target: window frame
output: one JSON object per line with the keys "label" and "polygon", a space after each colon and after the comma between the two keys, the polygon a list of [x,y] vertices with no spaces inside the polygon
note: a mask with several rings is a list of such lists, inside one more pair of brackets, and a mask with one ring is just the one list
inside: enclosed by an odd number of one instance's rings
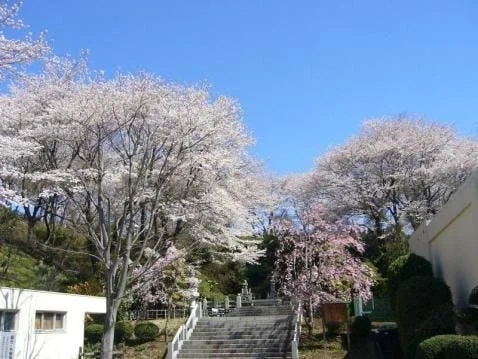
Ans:
{"label": "window frame", "polygon": [[[66,316],[67,312],[62,311],[44,310],[36,310],[34,320],[33,326],[36,333],[57,333],[66,332]],[[45,314],[52,314],[52,328],[44,328],[45,318],[44,320]],[[56,327],[57,319],[60,315],[62,327],[58,328]],[[40,326],[41,327],[37,328],[37,316],[41,315],[40,322]]]}
{"label": "window frame", "polygon": [[[19,310],[4,309],[0,309],[0,332],[16,332],[17,330],[17,322],[18,322],[17,318]],[[5,313],[12,313],[13,315],[13,329],[11,329],[5,330]]]}

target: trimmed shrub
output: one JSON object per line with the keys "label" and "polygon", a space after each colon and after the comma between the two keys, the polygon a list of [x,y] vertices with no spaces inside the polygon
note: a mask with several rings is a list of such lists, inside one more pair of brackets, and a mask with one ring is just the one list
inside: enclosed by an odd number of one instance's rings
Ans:
{"label": "trimmed shrub", "polygon": [[351,334],[353,337],[360,338],[368,337],[371,333],[372,326],[369,317],[365,316],[358,316],[356,317],[355,317],[350,327]]}
{"label": "trimmed shrub", "polygon": [[338,336],[340,334],[342,327],[342,323],[337,321],[330,321],[325,324],[326,328],[327,337],[329,338],[333,338]]}
{"label": "trimmed shrub", "polygon": [[401,343],[406,358],[414,358],[417,346],[421,341],[439,334],[453,334],[455,325],[451,293],[449,287],[442,281],[433,277],[425,276],[417,276],[409,279],[402,283],[397,294],[397,319]]}
{"label": "trimmed shrub", "polygon": [[469,302],[470,305],[478,305],[478,286],[475,286],[470,293],[468,302]]}
{"label": "trimmed shrub", "polygon": [[[114,339],[115,343],[121,343],[128,339],[132,338],[133,331],[133,327],[131,323],[126,321],[118,321],[115,325],[115,337]],[[94,323],[89,325],[85,327],[85,338],[89,344],[94,344],[101,341],[103,335],[104,329],[104,324],[98,324]]]}
{"label": "trimmed shrub", "polygon": [[100,342],[102,338],[104,330],[104,326],[101,324],[91,324],[87,326],[86,326],[84,331],[85,339],[86,339],[88,343],[93,344]]}
{"label": "trimmed shrub", "polygon": [[134,329],[133,330],[133,325],[128,321],[118,321],[115,326],[115,343],[122,343],[126,340],[130,339],[132,337]]}
{"label": "trimmed shrub", "polygon": [[396,310],[396,297],[399,287],[406,280],[415,276],[428,276],[432,277],[433,273],[431,263],[423,257],[413,254],[406,254],[408,255],[401,256],[391,263],[388,269],[388,285],[392,309]]}
{"label": "trimmed shrub", "polygon": [[457,358],[464,359],[471,359],[478,358],[478,336],[443,335],[439,335],[425,340],[418,345],[415,359],[453,359]]}
{"label": "trimmed shrub", "polygon": [[141,341],[150,341],[155,339],[159,334],[159,327],[155,324],[151,322],[140,322],[142,323],[137,323],[134,328],[134,333],[137,339]]}
{"label": "trimmed shrub", "polygon": [[457,324],[458,324],[457,329],[458,333],[463,335],[478,334],[478,306],[470,306],[468,307],[460,308],[456,308]]}

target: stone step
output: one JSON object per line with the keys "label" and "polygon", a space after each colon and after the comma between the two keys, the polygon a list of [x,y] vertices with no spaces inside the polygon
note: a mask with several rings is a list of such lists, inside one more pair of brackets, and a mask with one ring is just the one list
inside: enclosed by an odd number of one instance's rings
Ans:
{"label": "stone step", "polygon": [[227,359],[242,359],[246,358],[253,359],[290,359],[292,358],[291,354],[287,355],[278,355],[274,356],[273,354],[270,355],[262,353],[241,353],[243,354],[236,353],[232,356],[228,355],[228,356],[221,355],[214,353],[208,353],[196,354],[198,353],[190,354],[184,354],[184,355],[180,353],[177,357],[177,359],[190,359],[188,358],[196,359],[223,359],[227,356]]}
{"label": "stone step", "polygon": [[191,339],[197,339],[206,337],[206,338],[210,337],[212,339],[217,339],[217,337],[225,337],[229,338],[234,339],[245,337],[252,338],[256,337],[259,339],[266,337],[274,336],[282,338],[287,337],[290,333],[287,331],[283,331],[277,332],[273,331],[251,332],[234,332],[226,333],[216,332],[210,331],[212,332],[195,332],[191,335]]}
{"label": "stone step", "polygon": [[291,323],[282,323],[274,324],[276,323],[267,324],[263,324],[245,323],[241,325],[232,325],[216,324],[213,323],[209,324],[197,325],[194,330],[216,330],[214,331],[223,330],[256,330],[254,329],[260,330],[265,329],[282,330],[286,330],[291,327]]}
{"label": "stone step", "polygon": [[274,301],[255,302],[256,305],[239,308],[229,313],[224,317],[201,318],[197,323],[189,340],[184,342],[177,358],[182,359],[192,358],[196,359],[209,358],[225,358],[229,359],[250,358],[286,359],[291,358],[291,347],[294,313],[289,305],[277,306]]}
{"label": "stone step", "polygon": [[254,299],[253,302],[254,306],[280,306],[282,302],[280,299]]}
{"label": "stone step", "polygon": [[[294,312],[288,312],[284,314],[278,314],[262,316],[258,316],[254,319],[249,317],[243,317],[230,315],[222,317],[213,317],[203,318],[199,319],[199,322],[204,321],[210,320],[211,321],[250,321],[254,320],[261,321],[269,321],[273,320],[286,319],[287,317],[294,316]],[[229,314],[233,314],[232,312]]]}
{"label": "stone step", "polygon": [[193,331],[196,333],[209,333],[213,332],[230,334],[237,333],[250,334],[254,333],[269,332],[277,333],[286,332],[290,331],[293,327],[291,326],[289,327],[276,327],[266,328],[262,327],[262,328],[255,327],[233,328],[199,328]]}
{"label": "stone step", "polygon": [[287,330],[291,328],[290,323],[283,323],[276,325],[272,324],[264,325],[255,325],[252,323],[248,325],[237,326],[231,325],[206,325],[196,326],[195,330],[200,331],[247,331],[252,330],[250,331],[258,330],[256,331],[265,330],[275,330],[273,331]]}
{"label": "stone step", "polygon": [[251,318],[250,316],[242,317],[226,317],[206,318],[202,318],[198,320],[197,324],[199,325],[205,323],[221,323],[228,324],[226,323],[237,325],[241,325],[241,323],[248,323],[267,324],[271,324],[285,322],[296,316],[292,315],[282,315],[280,316],[273,316],[257,317]]}
{"label": "stone step", "polygon": [[268,346],[257,348],[259,347],[243,346],[208,346],[184,346],[181,348],[181,352],[186,353],[194,352],[199,353],[206,351],[212,351],[217,352],[219,351],[227,353],[235,353],[237,352],[244,353],[255,352],[253,351],[262,352],[273,353],[278,352],[283,353],[287,353],[291,350],[291,346]]}
{"label": "stone step", "polygon": [[[274,338],[268,339],[270,338],[263,339],[259,338],[251,339],[235,339],[231,340],[215,339],[191,339],[182,343],[185,345],[191,343],[202,343],[214,345],[220,343],[226,344],[228,345],[232,343],[236,343],[240,345],[244,344],[259,345],[265,345],[274,344],[278,341]],[[284,344],[290,345],[291,343],[288,342]]]}
{"label": "stone step", "polygon": [[200,319],[197,323],[199,326],[207,324],[208,325],[231,325],[238,326],[251,324],[256,325],[278,325],[278,324],[290,322],[294,316],[285,316],[281,318],[270,318],[267,320],[263,319],[253,320],[251,316],[246,317],[227,317],[226,316],[227,320],[216,320],[220,318],[212,318]]}
{"label": "stone step", "polygon": [[227,314],[226,317],[235,317],[239,316],[246,315],[248,316],[252,314],[259,317],[263,316],[282,315],[292,314],[292,311],[288,310],[274,311],[266,311],[262,310],[250,309],[244,310],[240,309],[238,310],[232,311]]}
{"label": "stone step", "polygon": [[184,353],[191,353],[195,352],[200,353],[205,352],[228,353],[250,353],[255,352],[282,353],[284,350],[284,348],[270,348],[264,347],[266,348],[255,347],[233,348],[215,348],[211,347],[199,348],[194,348],[184,347],[180,349]]}
{"label": "stone step", "polygon": [[268,333],[276,334],[278,335],[282,333],[288,333],[287,328],[275,329],[269,329],[265,328],[261,329],[253,328],[248,328],[245,330],[241,330],[235,329],[225,330],[203,329],[196,331],[194,331],[195,334],[206,335],[210,334],[219,333],[223,335],[260,335]]}
{"label": "stone step", "polygon": [[181,348],[181,356],[185,356],[198,355],[196,356],[206,355],[210,356],[214,355],[221,356],[224,358],[228,358],[231,356],[245,356],[249,355],[251,357],[263,356],[267,355],[276,356],[278,357],[282,355],[288,355],[288,353],[286,354],[282,351],[279,350],[275,351],[270,351],[264,350],[266,351],[257,350],[257,348],[254,350],[241,350],[229,352],[225,351],[208,349],[206,350],[189,350],[191,351],[185,350],[184,352]]}
{"label": "stone step", "polygon": [[227,343],[230,341],[218,340],[214,343],[209,342],[208,344],[206,340],[193,340],[183,344],[182,348],[202,348],[206,347],[217,348],[224,348],[222,349],[231,348],[239,348],[264,347],[279,347],[282,349],[286,349],[290,347],[290,343],[286,343],[273,341],[269,342],[262,341],[261,343],[252,343],[245,340],[241,343],[237,341],[233,341],[233,343]]}
{"label": "stone step", "polygon": [[206,336],[208,335],[201,336],[203,335],[197,335],[191,336],[190,340],[205,340],[209,339],[216,340],[227,340],[246,339],[250,340],[255,339],[272,339],[276,338],[279,340],[285,340],[289,338],[291,338],[291,336],[287,335],[282,336],[278,336],[275,334],[265,334],[260,336],[254,335],[240,335],[234,336],[228,335],[224,335],[216,334],[218,335],[210,336],[212,335]]}

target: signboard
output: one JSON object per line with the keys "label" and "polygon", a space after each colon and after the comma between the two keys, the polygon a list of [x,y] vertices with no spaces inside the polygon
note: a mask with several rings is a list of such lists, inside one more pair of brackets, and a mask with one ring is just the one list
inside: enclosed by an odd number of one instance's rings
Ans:
{"label": "signboard", "polygon": [[323,316],[323,320],[325,324],[332,322],[338,322],[344,324],[348,322],[348,303],[322,303]]}
{"label": "signboard", "polygon": [[15,351],[16,332],[11,331],[13,332],[0,332],[0,359],[14,359]]}

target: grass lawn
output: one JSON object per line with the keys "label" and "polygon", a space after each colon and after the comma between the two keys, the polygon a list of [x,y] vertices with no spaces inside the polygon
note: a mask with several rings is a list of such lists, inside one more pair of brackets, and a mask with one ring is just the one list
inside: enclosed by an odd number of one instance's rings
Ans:
{"label": "grass lawn", "polygon": [[328,341],[320,339],[307,339],[304,340],[301,348],[299,354],[300,359],[341,359],[345,356],[346,352],[342,348],[340,341]]}
{"label": "grass lawn", "polygon": [[342,347],[340,337],[328,340],[323,338],[323,333],[322,322],[320,318],[315,319],[311,338],[308,335],[307,329],[304,325],[302,328],[301,341],[299,352],[300,359],[342,359],[347,352]]}
{"label": "grass lawn", "polygon": [[3,286],[25,288],[32,288],[36,282],[36,270],[38,262],[36,259],[29,255],[20,251],[16,248],[7,244],[2,244],[0,247],[0,285]]}
{"label": "grass lawn", "polygon": [[123,348],[124,355],[124,359],[158,359],[166,357],[167,347],[167,341],[171,340],[176,333],[178,329],[188,318],[180,318],[178,319],[169,319],[168,328],[167,332],[168,336],[165,342],[164,329],[166,321],[164,319],[158,320],[152,320],[160,329],[161,335],[153,341],[144,343],[139,343],[134,340],[129,340]]}

